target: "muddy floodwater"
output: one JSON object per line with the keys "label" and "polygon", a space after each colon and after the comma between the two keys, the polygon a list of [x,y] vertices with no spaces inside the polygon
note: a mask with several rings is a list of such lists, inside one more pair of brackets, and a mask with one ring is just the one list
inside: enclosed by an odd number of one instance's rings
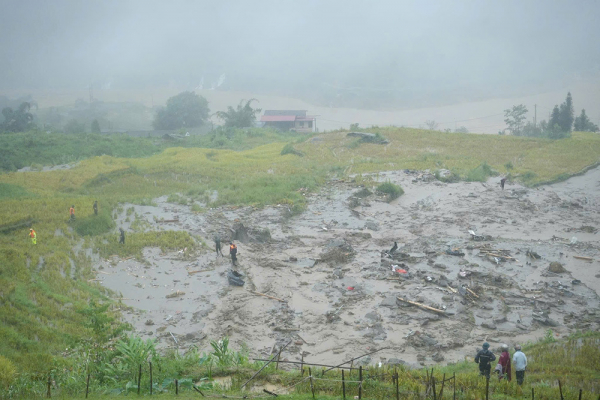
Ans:
{"label": "muddy floodwater", "polygon": [[[283,354],[283,358],[321,363],[337,363],[376,349],[387,348],[360,361],[364,363],[402,363],[412,366],[458,361],[472,356],[484,340],[495,346],[533,341],[550,332],[559,338],[577,330],[598,330],[600,326],[600,256],[598,235],[600,196],[600,168],[561,183],[532,189],[510,182],[501,190],[498,176],[485,183],[442,183],[426,172],[396,171],[373,175],[373,179],[401,184],[406,194],[388,204],[371,186],[361,187],[350,181],[332,180],[317,193],[307,194],[308,208],[302,215],[291,216],[285,204],[261,209],[222,207],[195,214],[189,206],[166,203],[166,197],[155,199],[156,206],[124,205],[117,224],[127,230],[184,230],[203,239],[207,245],[193,255],[186,249],[166,254],[155,248],[145,248],[143,260],[111,258],[96,261],[97,278],[130,308],[124,315],[142,338],[155,338],[160,347],[186,350],[193,346],[208,351],[210,341],[228,335],[235,349],[246,343],[252,357],[267,357],[274,347],[292,341]],[[229,285],[228,273],[232,268],[227,245],[230,238],[236,238],[239,264],[234,269],[243,275],[244,287]],[[215,256],[213,236],[223,237],[225,257]]]}

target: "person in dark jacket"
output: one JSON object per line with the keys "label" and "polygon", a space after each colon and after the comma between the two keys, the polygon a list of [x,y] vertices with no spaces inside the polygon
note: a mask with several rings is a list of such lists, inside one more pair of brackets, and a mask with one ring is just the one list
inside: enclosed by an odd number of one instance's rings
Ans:
{"label": "person in dark jacket", "polygon": [[219,254],[223,257],[221,242],[221,238],[219,236],[214,236],[216,237],[214,239],[216,252],[217,258]]}
{"label": "person in dark jacket", "polygon": [[120,234],[119,244],[125,244],[125,231],[121,228],[119,228]]}
{"label": "person in dark jacket", "polygon": [[93,204],[93,210],[95,215],[98,215],[98,203],[96,199]]}
{"label": "person in dark jacket", "polygon": [[489,350],[490,344],[486,342],[482,345],[483,349],[478,351],[475,357],[475,362],[479,364],[480,375],[484,376],[488,379],[490,378],[491,366],[491,362],[496,359],[495,355]]}

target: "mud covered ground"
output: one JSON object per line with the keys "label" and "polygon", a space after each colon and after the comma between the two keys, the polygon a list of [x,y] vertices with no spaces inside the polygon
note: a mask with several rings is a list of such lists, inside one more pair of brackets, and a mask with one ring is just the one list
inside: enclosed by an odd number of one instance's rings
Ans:
{"label": "mud covered ground", "polygon": [[[600,329],[600,255],[598,238],[600,195],[600,168],[568,181],[532,190],[509,182],[503,192],[497,177],[485,183],[442,183],[426,172],[397,171],[376,175],[375,180],[401,184],[406,194],[388,204],[383,197],[351,182],[331,181],[319,193],[307,195],[310,204],[303,214],[290,217],[287,205],[261,209],[224,207],[193,214],[188,206],[170,204],[163,198],[156,199],[156,206],[124,205],[118,225],[130,229],[185,230],[204,239],[207,245],[197,255],[183,251],[164,255],[157,249],[145,249],[143,261],[114,259],[97,261],[98,278],[133,308],[124,314],[142,338],[155,338],[160,346],[185,350],[194,345],[208,351],[209,340],[228,335],[236,349],[244,342],[254,357],[266,357],[276,344],[280,345],[292,340],[283,357],[298,361],[303,351],[308,362],[337,363],[378,348],[387,348],[360,362],[404,363],[414,366],[456,361],[472,356],[483,341],[513,344],[541,338],[551,329],[554,335],[563,336],[577,330]],[[215,257],[212,239],[217,234],[226,239],[235,238],[239,249],[237,270],[244,275],[245,287],[230,286],[226,275],[232,264],[228,257]],[[399,297],[443,311],[435,312],[402,302]],[[396,240],[399,248],[392,254],[387,254]],[[468,230],[483,236],[474,241]],[[281,301],[251,293],[264,293]]]}

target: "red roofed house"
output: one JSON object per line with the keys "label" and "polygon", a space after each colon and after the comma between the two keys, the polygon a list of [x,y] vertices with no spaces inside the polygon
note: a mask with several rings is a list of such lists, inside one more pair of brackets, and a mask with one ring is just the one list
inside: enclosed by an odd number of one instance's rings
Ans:
{"label": "red roofed house", "polygon": [[277,129],[284,131],[292,131],[305,133],[314,132],[316,131],[316,117],[314,116],[306,115],[306,110],[266,110],[261,119],[265,127],[274,127]]}

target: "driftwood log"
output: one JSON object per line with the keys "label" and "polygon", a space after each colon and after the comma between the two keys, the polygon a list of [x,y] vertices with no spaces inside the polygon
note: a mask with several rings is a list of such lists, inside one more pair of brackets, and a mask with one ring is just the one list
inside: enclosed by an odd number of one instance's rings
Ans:
{"label": "driftwood log", "polygon": [[404,299],[400,297],[397,297],[397,299],[403,302],[420,307],[424,309],[445,315],[445,311],[443,310],[438,309],[419,303]]}

